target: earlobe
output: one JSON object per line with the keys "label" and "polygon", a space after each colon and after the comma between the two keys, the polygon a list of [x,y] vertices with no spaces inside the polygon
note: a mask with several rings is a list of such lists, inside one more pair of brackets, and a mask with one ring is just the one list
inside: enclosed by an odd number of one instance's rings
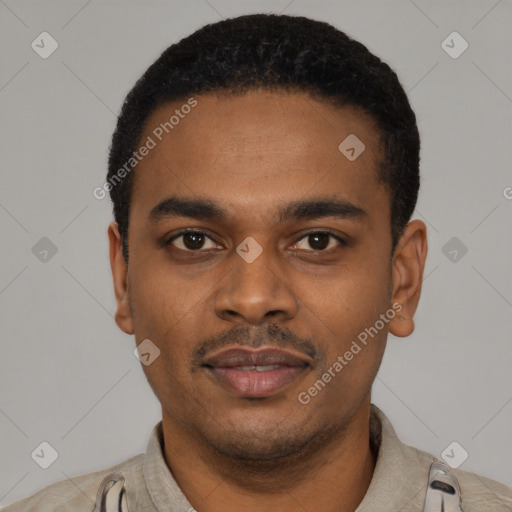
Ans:
{"label": "earlobe", "polygon": [[427,250],[426,226],[422,221],[414,220],[408,224],[398,244],[393,257],[392,282],[393,289],[392,296],[392,303],[400,305],[395,316],[390,323],[389,332],[398,337],[407,337],[414,331],[414,316],[420,297]]}
{"label": "earlobe", "polygon": [[413,317],[406,316],[399,313],[390,321],[389,332],[395,336],[400,337],[406,337],[410,335],[414,330],[414,321]]}
{"label": "earlobe", "polygon": [[127,266],[122,254],[121,243],[121,236],[116,222],[111,222],[108,228],[108,232],[110,252],[110,262],[112,274],[115,297],[117,306],[115,316],[116,323],[121,330],[128,334],[133,334],[133,324],[129,300],[127,274]]}

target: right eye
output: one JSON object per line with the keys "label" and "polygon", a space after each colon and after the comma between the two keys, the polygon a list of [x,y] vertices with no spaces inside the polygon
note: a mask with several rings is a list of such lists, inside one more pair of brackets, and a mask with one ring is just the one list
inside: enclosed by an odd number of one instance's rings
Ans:
{"label": "right eye", "polygon": [[186,230],[174,235],[166,243],[167,246],[172,245],[173,247],[186,252],[198,252],[202,249],[204,249],[204,245],[206,241],[210,241],[213,245],[212,247],[207,247],[206,250],[215,249],[217,246],[213,240],[203,232],[199,231]]}

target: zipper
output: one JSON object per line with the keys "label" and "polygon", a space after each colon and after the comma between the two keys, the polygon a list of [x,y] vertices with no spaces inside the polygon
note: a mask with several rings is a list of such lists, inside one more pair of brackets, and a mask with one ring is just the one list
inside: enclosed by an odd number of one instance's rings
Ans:
{"label": "zipper", "polygon": [[429,475],[427,490],[424,503],[423,512],[463,512],[461,506],[461,497],[460,488],[456,477],[454,473],[446,463],[440,461],[436,461],[431,464]]}
{"label": "zipper", "polygon": [[121,472],[112,472],[105,477],[102,481],[97,492],[96,503],[93,512],[128,512],[125,484],[125,480]]}

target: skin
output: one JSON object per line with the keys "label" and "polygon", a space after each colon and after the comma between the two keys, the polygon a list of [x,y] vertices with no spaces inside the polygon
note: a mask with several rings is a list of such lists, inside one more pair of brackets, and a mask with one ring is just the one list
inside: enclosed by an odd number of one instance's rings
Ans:
{"label": "skin", "polygon": [[[181,489],[197,511],[354,511],[365,496],[377,461],[369,442],[371,387],[383,358],[388,332],[403,338],[414,330],[413,318],[419,299],[427,249],[426,226],[419,220],[410,221],[395,251],[391,253],[390,192],[376,177],[380,154],[379,135],[370,116],[352,107],[339,108],[303,93],[253,91],[238,96],[196,95],[198,105],[140,162],[136,169],[129,222],[129,266],[123,260],[117,223],[109,224],[110,258],[117,304],[116,323],[126,334],[134,334],[137,344],[148,338],[161,350],[160,356],[142,369],[161,404],[166,461]],[[239,397],[226,390],[193,360],[200,346],[208,351],[239,346],[280,346],[302,356],[306,347],[313,349],[312,366],[277,394],[256,400]],[[313,198],[343,199],[364,210],[365,214],[356,218],[324,218],[275,222],[276,209],[288,202]],[[147,217],[153,207],[170,195],[213,200],[230,213],[225,221],[176,217],[152,224]],[[299,392],[308,390],[366,328],[372,326],[395,302],[403,308],[306,406],[297,399]],[[337,146],[352,132],[365,144],[366,149],[353,163],[340,153]],[[161,123],[166,121],[184,102],[164,104],[149,117],[142,141]],[[165,245],[158,243],[185,228],[194,228],[210,235],[199,248],[185,236]],[[249,264],[235,250],[250,235],[264,250],[259,257]],[[316,240],[306,236],[310,231],[328,229],[348,242],[345,247],[333,238]]]}

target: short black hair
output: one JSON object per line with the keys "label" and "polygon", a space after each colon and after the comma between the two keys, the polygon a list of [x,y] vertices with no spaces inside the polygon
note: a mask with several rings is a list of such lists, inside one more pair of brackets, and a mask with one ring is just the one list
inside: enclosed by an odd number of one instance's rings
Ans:
{"label": "short black hair", "polygon": [[377,126],[381,140],[382,160],[379,164],[378,179],[389,187],[391,198],[391,233],[393,251],[415,208],[419,187],[419,161],[420,141],[415,115],[395,72],[363,45],[328,23],[300,16],[268,14],[254,14],[241,16],[206,25],[167,48],[139,79],[124,101],[110,147],[107,178],[114,216],[121,235],[124,260],[128,263],[128,224],[134,172],[123,173],[123,180],[116,174],[130,159],[137,148],[148,117],[163,103],[186,99],[193,94],[213,92],[240,93],[263,88],[274,91],[303,91],[339,106],[348,105],[359,108],[371,115]]}

